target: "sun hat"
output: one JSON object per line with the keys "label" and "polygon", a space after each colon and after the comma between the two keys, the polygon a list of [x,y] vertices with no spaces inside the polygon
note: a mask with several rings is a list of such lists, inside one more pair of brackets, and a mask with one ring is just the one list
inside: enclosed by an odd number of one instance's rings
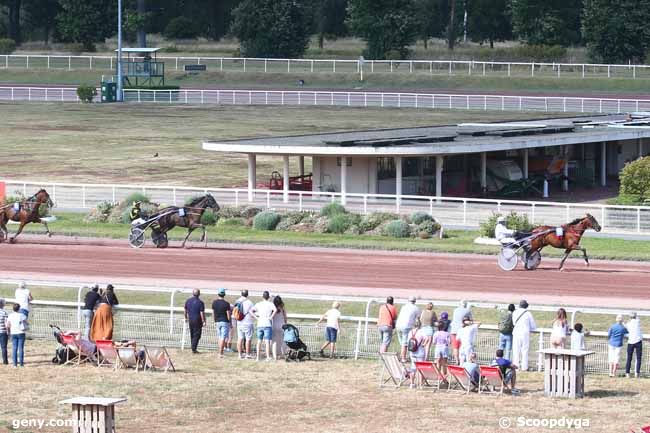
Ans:
{"label": "sun hat", "polygon": [[220,288],[218,291],[218,295],[223,296],[227,295],[226,294],[226,292],[225,288]]}

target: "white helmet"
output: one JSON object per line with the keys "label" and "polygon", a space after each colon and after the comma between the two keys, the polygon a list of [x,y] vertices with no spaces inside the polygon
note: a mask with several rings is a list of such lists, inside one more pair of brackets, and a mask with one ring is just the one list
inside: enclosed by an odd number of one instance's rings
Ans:
{"label": "white helmet", "polygon": [[497,219],[497,223],[502,224],[506,222],[506,218],[503,216],[499,216]]}

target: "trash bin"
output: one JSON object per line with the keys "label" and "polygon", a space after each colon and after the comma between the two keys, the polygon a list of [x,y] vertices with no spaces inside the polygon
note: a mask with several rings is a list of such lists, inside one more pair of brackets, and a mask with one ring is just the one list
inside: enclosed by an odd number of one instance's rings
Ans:
{"label": "trash bin", "polygon": [[111,82],[101,82],[101,102],[104,103],[116,102],[117,90],[117,83]]}

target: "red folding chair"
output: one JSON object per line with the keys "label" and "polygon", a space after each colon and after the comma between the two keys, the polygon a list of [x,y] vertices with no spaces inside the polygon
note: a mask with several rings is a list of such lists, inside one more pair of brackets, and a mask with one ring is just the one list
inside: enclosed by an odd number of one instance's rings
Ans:
{"label": "red folding chair", "polygon": [[436,364],[430,361],[415,361],[416,374],[416,382],[419,389],[425,389],[440,390],[441,385],[447,381],[445,376],[441,373]]}
{"label": "red folding chair", "polygon": [[480,372],[479,393],[486,393],[499,395],[503,393],[506,386],[501,371],[499,367],[494,367],[480,366]]}

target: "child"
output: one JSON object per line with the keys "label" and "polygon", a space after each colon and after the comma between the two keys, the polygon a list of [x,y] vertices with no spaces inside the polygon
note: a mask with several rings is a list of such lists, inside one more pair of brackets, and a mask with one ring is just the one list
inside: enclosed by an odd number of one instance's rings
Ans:
{"label": "child", "polygon": [[438,322],[437,330],[432,337],[432,343],[434,346],[434,360],[436,363],[438,368],[443,375],[447,376],[447,363],[449,355],[450,334],[446,330],[447,325],[443,322]]}
{"label": "child", "polygon": [[478,328],[482,322],[475,322],[471,320],[471,317],[465,316],[463,321],[462,328],[458,332],[457,338],[460,342],[459,359],[459,365],[465,362],[469,359],[469,355],[474,352],[474,343],[478,332]]}
{"label": "child", "polygon": [[499,367],[505,383],[513,391],[515,391],[516,379],[516,366],[512,364],[512,362],[504,357],[504,352],[501,348],[496,351],[496,358],[492,361],[491,366],[495,367]]}
{"label": "child", "polygon": [[574,329],[571,335],[571,350],[585,350],[585,341],[584,339],[585,335],[583,332],[583,326],[581,323],[577,323],[574,325]]}
{"label": "child", "polygon": [[[415,388],[416,370],[415,362],[425,361],[427,356],[425,342],[426,344],[427,337],[426,332],[423,330],[421,322],[419,318],[417,318],[414,325],[413,329],[409,332],[407,341],[409,342],[407,346],[410,356],[411,362],[411,388]],[[411,340],[415,340],[413,345],[410,342]]]}
{"label": "child", "polygon": [[323,320],[326,320],[326,341],[322,346],[319,352],[322,358],[325,356],[324,351],[330,345],[330,358],[334,358],[336,347],[337,337],[340,329],[339,322],[341,316],[340,309],[340,302],[334,302],[331,309],[326,312],[319,320],[316,324],[317,327]]}

